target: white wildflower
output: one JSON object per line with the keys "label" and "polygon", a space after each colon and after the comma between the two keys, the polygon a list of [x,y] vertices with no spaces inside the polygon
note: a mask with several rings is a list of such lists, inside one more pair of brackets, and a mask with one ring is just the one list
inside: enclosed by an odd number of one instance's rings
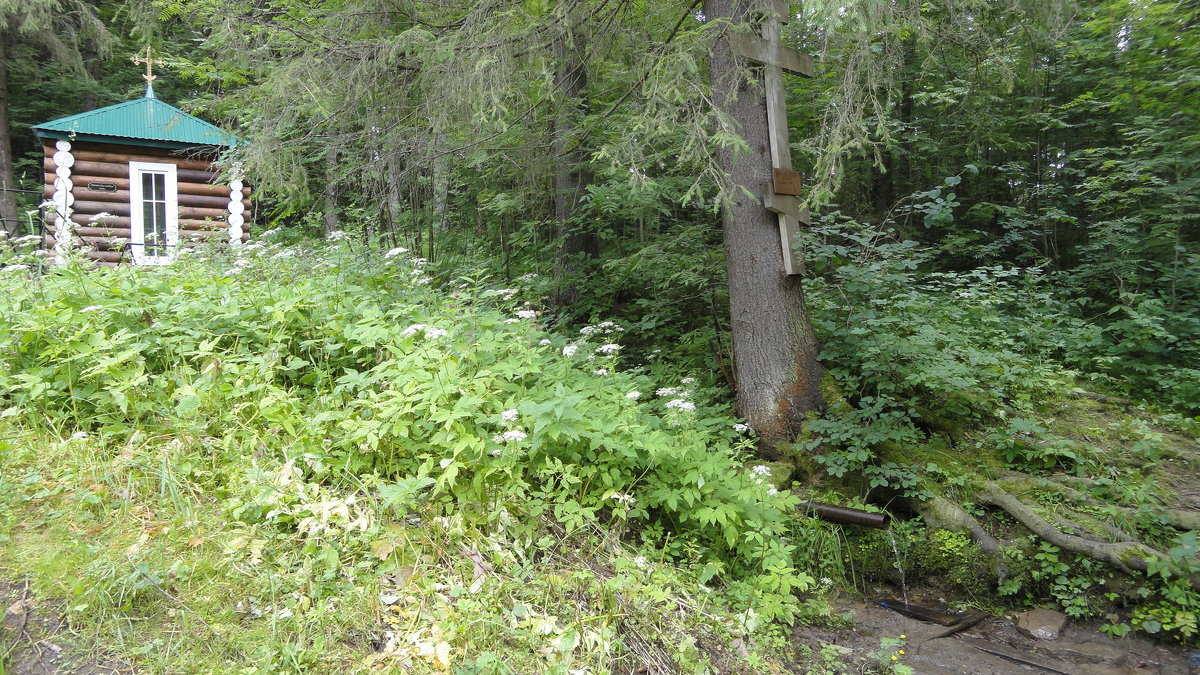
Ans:
{"label": "white wildflower", "polygon": [[686,377],[681,380],[681,383],[685,385],[690,384],[696,383],[696,379],[693,377]]}
{"label": "white wildflower", "polygon": [[666,404],[667,408],[683,410],[687,412],[691,412],[695,410],[695,403],[682,399],[673,399]]}
{"label": "white wildflower", "polygon": [[664,388],[660,388],[655,391],[656,395],[662,397],[673,396],[679,394],[679,389],[672,387],[666,387]]}
{"label": "white wildflower", "polygon": [[578,349],[578,345],[573,344],[563,347],[562,354],[567,357],[572,357],[576,353]]}
{"label": "white wildflower", "polygon": [[633,562],[637,567],[641,568],[645,568],[647,565],[647,559],[643,556],[640,555],[633,558]]}
{"label": "white wildflower", "polygon": [[519,429],[513,429],[494,436],[492,440],[497,443],[518,442],[525,440],[527,438],[527,434],[523,431]]}
{"label": "white wildflower", "polygon": [[637,500],[631,495],[619,492],[611,495],[611,499],[619,503],[625,504],[630,506],[636,503]]}
{"label": "white wildflower", "polygon": [[280,228],[274,228],[263,231],[260,236],[263,237],[268,237],[278,233]]}
{"label": "white wildflower", "polygon": [[277,253],[272,257],[278,259],[292,257],[296,255],[296,251],[292,249],[288,249]]}
{"label": "white wildflower", "polygon": [[425,335],[426,339],[435,339],[449,335],[448,334],[448,330],[430,327],[425,330]]}
{"label": "white wildflower", "polygon": [[43,236],[35,234],[29,234],[16,239],[11,243],[17,244],[26,242],[37,241],[41,241]]}
{"label": "white wildflower", "polygon": [[630,400],[636,400],[640,398],[642,392],[636,391],[630,391],[624,397]]}
{"label": "white wildflower", "polygon": [[348,239],[350,235],[346,232],[342,231],[336,231],[328,234],[325,240],[332,242],[342,241]]}
{"label": "white wildflower", "polygon": [[517,280],[521,281],[528,282],[533,280],[537,278],[539,274],[533,273],[528,273],[522,276]]}
{"label": "white wildflower", "polygon": [[614,343],[611,343],[600,346],[594,352],[609,355],[615,354],[621,349],[621,345]]}
{"label": "white wildflower", "polygon": [[402,331],[400,334],[403,337],[409,337],[421,331],[425,330],[427,324],[413,324]]}
{"label": "white wildflower", "polygon": [[778,494],[778,490],[775,488],[771,488],[767,491],[768,496],[773,496],[777,494]]}
{"label": "white wildflower", "polygon": [[771,474],[772,470],[768,467],[764,465],[756,465],[751,468],[751,472],[755,475],[760,476],[767,476]]}
{"label": "white wildflower", "polygon": [[602,369],[597,369],[593,370],[593,374],[597,375],[602,376],[608,375],[608,370],[606,369],[600,368]]}
{"label": "white wildflower", "polygon": [[29,265],[23,264],[15,264],[0,269],[7,271],[17,272],[21,271],[25,271],[30,269]]}
{"label": "white wildflower", "polygon": [[408,253],[408,249],[403,247],[397,247],[391,249],[384,254],[384,258],[392,258],[404,253]]}
{"label": "white wildflower", "polygon": [[425,258],[414,258],[412,262],[415,265],[419,266],[427,264],[428,260]]}
{"label": "white wildflower", "polygon": [[742,423],[738,423],[733,425],[733,430],[738,433],[744,433],[748,432],[751,428],[747,425]]}
{"label": "white wildflower", "polygon": [[512,324],[519,323],[521,319],[513,318],[509,318],[504,320],[505,325],[506,324]]}
{"label": "white wildflower", "polygon": [[112,219],[116,217],[112,214],[107,212],[102,212],[89,218],[89,222],[99,222],[108,219]]}
{"label": "white wildflower", "polygon": [[516,316],[520,319],[533,319],[537,317],[537,312],[533,310],[520,310],[516,312]]}
{"label": "white wildflower", "polygon": [[97,310],[103,309],[103,305],[92,305],[83,308],[79,310],[79,313],[85,313]]}
{"label": "white wildflower", "polygon": [[68,440],[73,442],[84,441],[88,440],[88,436],[87,432],[80,431],[71,435]]}
{"label": "white wildflower", "polygon": [[580,329],[580,333],[583,335],[590,335],[598,330],[596,326],[589,325]]}
{"label": "white wildflower", "polygon": [[505,420],[511,422],[516,420],[519,414],[518,410],[514,409],[507,409],[501,413],[501,417]]}
{"label": "white wildflower", "polygon": [[547,338],[543,338],[539,343],[539,346],[548,346],[552,344],[551,340]]}

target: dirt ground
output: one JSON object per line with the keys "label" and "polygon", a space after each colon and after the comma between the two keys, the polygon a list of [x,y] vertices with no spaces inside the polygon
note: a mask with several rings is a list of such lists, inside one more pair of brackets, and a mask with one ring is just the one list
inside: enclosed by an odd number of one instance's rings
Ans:
{"label": "dirt ground", "polygon": [[[909,665],[917,675],[1001,675],[1025,673],[1051,673],[1090,675],[1199,675],[1200,668],[1189,668],[1189,651],[1167,647],[1136,637],[1112,639],[1090,626],[1067,624],[1056,640],[1035,639],[1019,632],[1014,621],[1007,617],[988,617],[968,629],[947,637],[936,637],[948,631],[945,626],[909,618],[874,603],[844,600],[835,604],[839,610],[853,612],[852,625],[842,628],[798,628],[794,634],[796,642],[810,646],[816,654],[824,643],[834,645],[846,663],[854,664],[858,673],[879,662],[880,639],[905,637],[897,663]],[[914,596],[914,604],[937,605]],[[881,660],[890,660],[886,653]]]}
{"label": "dirt ground", "polygon": [[34,600],[27,587],[0,580],[0,671],[8,675],[115,675],[135,672],[129,665],[93,653],[85,654],[76,648],[69,628],[55,605],[51,603],[43,604]]}

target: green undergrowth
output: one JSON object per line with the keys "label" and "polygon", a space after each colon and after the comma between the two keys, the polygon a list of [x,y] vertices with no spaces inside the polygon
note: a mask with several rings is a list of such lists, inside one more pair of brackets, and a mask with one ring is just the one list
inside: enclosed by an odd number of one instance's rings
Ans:
{"label": "green undergrowth", "polygon": [[375,256],[342,242],[309,249],[255,243],[236,256],[201,249],[168,268],[91,270],[72,264],[37,277],[11,272],[0,275],[0,515],[0,574],[31,579],[40,597],[61,599],[73,630],[151,672],[317,672],[412,668],[469,672],[613,672],[649,663],[677,671],[758,670],[779,650],[783,623],[822,615],[801,543],[813,522],[793,514],[798,498],[771,488],[745,461],[749,442],[724,410],[689,381],[659,382],[621,357],[621,326],[600,322],[569,338],[541,331],[538,313],[514,299],[521,289],[490,287],[483,279],[438,277],[401,249]]}
{"label": "green undergrowth", "polygon": [[[908,503],[913,511],[937,497],[961,506],[1004,544],[1003,579],[964,533],[931,531],[916,518],[895,529],[897,548],[872,533],[848,532],[841,548],[859,563],[860,589],[879,581],[898,583],[896,553],[914,580],[927,579],[978,607],[1057,605],[1073,618],[1100,620],[1116,636],[1135,630],[1194,645],[1200,638],[1200,594],[1190,580],[1200,573],[1194,529],[1172,525],[1165,508],[1193,509],[1200,458],[1200,423],[1189,387],[1172,385],[1188,372],[1190,346],[1160,350],[1173,364],[1149,359],[1167,391],[1144,385],[1136,343],[1117,333],[1129,326],[1083,319],[1072,299],[1059,296],[1040,268],[985,267],[957,272],[929,271],[932,252],[889,231],[864,226],[833,213],[804,235],[810,268],[807,296],[827,367],[827,411],[807,424],[796,460],[814,490],[834,490],[830,501],[867,497],[876,503]],[[1062,550],[1035,537],[1006,513],[975,498],[986,481],[997,481],[1061,530],[1101,541],[1140,540],[1157,551],[1150,570],[1132,573]],[[1112,391],[1136,391],[1137,400],[1113,396]],[[1123,362],[1136,377],[1115,378]]]}

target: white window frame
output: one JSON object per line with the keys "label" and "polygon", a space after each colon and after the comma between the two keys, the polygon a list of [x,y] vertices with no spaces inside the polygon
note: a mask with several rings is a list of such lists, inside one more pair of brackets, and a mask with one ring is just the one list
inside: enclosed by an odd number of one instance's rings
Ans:
{"label": "white window frame", "polygon": [[[179,238],[177,173],[175,164],[142,162],[129,162],[131,235],[130,241],[134,263],[142,265],[161,265],[168,264],[174,259]],[[147,173],[155,173],[164,174],[165,201],[166,205],[165,220],[166,240],[165,244],[167,253],[163,255],[147,255],[145,244],[145,229],[143,201],[142,176]]]}

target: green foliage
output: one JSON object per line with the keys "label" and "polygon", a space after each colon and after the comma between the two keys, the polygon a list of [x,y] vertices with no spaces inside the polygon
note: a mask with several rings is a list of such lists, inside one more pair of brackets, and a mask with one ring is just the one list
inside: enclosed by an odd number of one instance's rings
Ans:
{"label": "green foliage", "polygon": [[[227,261],[214,252],[193,254],[168,270],[125,269],[98,273],[71,266],[26,285],[11,274],[0,338],[15,347],[2,355],[0,394],[10,416],[40,420],[56,428],[101,434],[117,447],[164,435],[212,439],[225,447],[255,447],[282,462],[277,468],[249,474],[228,500],[231,517],[251,528],[307,539],[316,564],[331,565],[348,555],[366,556],[371,520],[362,509],[363,500],[379,498],[386,509],[403,510],[431,499],[434,508],[495,526],[498,515],[514,509],[530,519],[551,518],[569,533],[602,522],[642,529],[644,536],[673,542],[677,554],[715,563],[729,575],[732,592],[765,621],[790,617],[797,609],[794,593],[808,588],[813,580],[795,569],[795,548],[783,539],[794,527],[787,511],[797,500],[788,494],[770,495],[741,464],[730,417],[697,405],[687,385],[660,391],[647,377],[620,371],[620,325],[600,324],[569,343],[541,332],[532,309],[506,317],[507,295],[465,280],[451,299],[431,291],[420,260],[369,257],[343,246],[320,251],[255,244],[242,257]],[[242,544],[249,556],[258,550],[251,537]]]}

